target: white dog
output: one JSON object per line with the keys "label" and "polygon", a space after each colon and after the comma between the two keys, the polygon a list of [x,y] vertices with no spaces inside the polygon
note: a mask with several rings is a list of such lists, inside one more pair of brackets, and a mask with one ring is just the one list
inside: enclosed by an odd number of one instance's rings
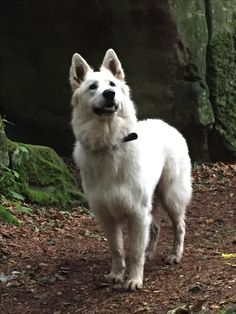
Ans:
{"label": "white dog", "polygon": [[114,282],[123,282],[125,267],[125,261],[122,234],[123,221],[127,220],[130,236],[129,274],[124,285],[125,289],[134,290],[142,288],[145,257],[150,258],[154,255],[159,231],[158,223],[152,206],[154,193],[156,188],[162,204],[173,224],[174,236],[174,243],[171,253],[167,259],[168,263],[179,262],[183,252],[185,229],[185,214],[186,208],[191,198],[191,165],[186,142],[178,131],[161,120],[150,119],[145,121],[137,121],[134,105],[130,98],[129,89],[124,80],[124,73],[119,60],[113,50],[109,49],[105,55],[100,71],[94,71],[79,54],[74,54],[70,71],[70,82],[73,90],[72,103],[73,108],[72,123],[73,130],[76,140],[73,156],[81,172],[83,186],[90,208],[94,210],[106,234],[112,254],[112,265],[108,280]]}

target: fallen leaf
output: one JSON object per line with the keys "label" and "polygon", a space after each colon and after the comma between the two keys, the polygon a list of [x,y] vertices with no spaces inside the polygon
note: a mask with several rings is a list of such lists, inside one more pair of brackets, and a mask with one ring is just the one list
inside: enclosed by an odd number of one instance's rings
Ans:
{"label": "fallen leaf", "polygon": [[171,310],[168,311],[167,314],[188,314],[192,313],[190,311],[186,306],[187,305],[182,305],[184,306],[180,306],[175,309]]}
{"label": "fallen leaf", "polygon": [[236,253],[223,253],[221,254],[224,259],[227,259],[236,258]]}
{"label": "fallen leaf", "polygon": [[236,268],[236,264],[228,263],[226,264],[229,265],[231,267]]}

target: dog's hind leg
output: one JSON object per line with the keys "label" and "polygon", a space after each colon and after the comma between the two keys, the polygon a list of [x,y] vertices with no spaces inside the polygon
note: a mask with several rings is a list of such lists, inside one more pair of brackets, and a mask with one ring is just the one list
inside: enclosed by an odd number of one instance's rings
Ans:
{"label": "dog's hind leg", "polygon": [[104,231],[107,238],[112,255],[112,265],[111,270],[109,274],[105,276],[108,281],[111,282],[117,283],[119,282],[123,282],[123,280],[125,269],[125,265],[124,250],[123,245],[122,226],[116,222],[110,217],[108,221],[107,216],[106,219],[101,219],[101,217],[99,217]]}
{"label": "dog's hind leg", "polygon": [[149,238],[149,231],[151,220],[151,215],[149,209],[145,208],[140,215],[141,211],[137,212],[130,217],[129,218],[130,243],[129,269],[129,272],[127,280],[125,283],[124,288],[128,290],[134,290],[141,289],[143,285],[143,274],[145,259],[145,250],[147,246]]}
{"label": "dog's hind leg", "polygon": [[148,245],[146,249],[145,255],[147,260],[150,260],[154,258],[156,252],[156,248],[159,236],[160,230],[160,226],[158,222],[158,219],[154,211],[152,213],[152,221],[150,227],[150,237]]}
{"label": "dog's hind leg", "polygon": [[185,194],[185,192],[180,190],[181,186],[176,184],[174,182],[167,186],[166,185],[165,191],[162,196],[162,200],[163,206],[167,213],[172,223],[174,236],[174,240],[173,247],[170,254],[166,260],[168,264],[179,263],[182,257],[184,247],[185,229],[185,216],[186,208],[188,204],[190,197],[187,196],[187,190]]}
{"label": "dog's hind leg", "polygon": [[190,201],[192,192],[191,183],[190,169],[190,165],[187,160],[182,169],[176,168],[174,164],[165,169],[162,175],[161,179],[159,183],[159,193],[162,204],[172,222],[174,235],[174,241],[172,249],[170,255],[166,258],[167,263],[171,264],[175,263],[179,263],[182,257],[184,247],[185,229],[185,216],[186,208]]}
{"label": "dog's hind leg", "polygon": [[168,264],[179,263],[182,257],[184,247],[185,227],[184,215],[183,213],[179,214],[172,208],[168,207],[167,211],[170,218],[172,222],[174,235],[174,241],[172,249],[170,254],[167,256],[166,261]]}

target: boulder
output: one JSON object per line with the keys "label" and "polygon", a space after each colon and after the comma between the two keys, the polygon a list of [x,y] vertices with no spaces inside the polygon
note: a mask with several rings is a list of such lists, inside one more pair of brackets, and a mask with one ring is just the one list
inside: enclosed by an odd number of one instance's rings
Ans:
{"label": "boulder", "polygon": [[[21,144],[7,140],[7,145],[8,157],[10,161],[0,168],[0,185],[1,195],[5,195],[7,197],[11,197],[17,195],[21,196],[29,201],[45,206],[56,205],[61,208],[68,208],[75,204],[78,205],[84,203],[84,198],[82,193],[80,192],[79,185],[74,178],[63,161],[52,148],[41,146]],[[3,150],[6,152],[5,148],[0,140],[0,154]]]}
{"label": "boulder", "polygon": [[0,41],[0,111],[10,121],[14,123],[9,129],[9,137],[15,140],[51,146],[61,153],[70,153],[73,146],[73,136],[69,125],[70,117],[70,100],[71,94],[68,82],[68,72],[73,52],[80,52],[90,64],[99,66],[105,52],[110,47],[115,49],[125,69],[127,82],[131,87],[133,99],[137,105],[139,118],[159,117],[177,127],[186,136],[189,146],[192,160],[234,160],[236,156],[236,124],[235,103],[236,99],[234,78],[235,68],[235,23],[236,4],[235,0],[168,0],[158,1],[154,0],[144,1],[87,1],[76,0],[55,2],[43,0],[39,3],[37,0],[1,1],[0,8]]}

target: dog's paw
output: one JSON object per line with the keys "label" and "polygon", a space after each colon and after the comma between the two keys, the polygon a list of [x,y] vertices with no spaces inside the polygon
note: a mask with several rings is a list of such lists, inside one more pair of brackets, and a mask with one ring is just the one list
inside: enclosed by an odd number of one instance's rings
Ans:
{"label": "dog's paw", "polygon": [[153,260],[156,254],[155,250],[146,250],[145,255],[145,257],[146,261],[150,261]]}
{"label": "dog's paw", "polygon": [[123,276],[124,276],[123,272],[118,274],[112,272],[107,275],[105,275],[105,278],[107,282],[112,283],[123,283]]}
{"label": "dog's paw", "polygon": [[171,255],[168,255],[166,259],[166,263],[170,265],[177,264],[180,262],[181,258],[174,254],[169,254]]}
{"label": "dog's paw", "polygon": [[128,291],[134,291],[142,289],[143,285],[143,283],[142,279],[129,279],[125,282],[124,287],[124,289]]}

